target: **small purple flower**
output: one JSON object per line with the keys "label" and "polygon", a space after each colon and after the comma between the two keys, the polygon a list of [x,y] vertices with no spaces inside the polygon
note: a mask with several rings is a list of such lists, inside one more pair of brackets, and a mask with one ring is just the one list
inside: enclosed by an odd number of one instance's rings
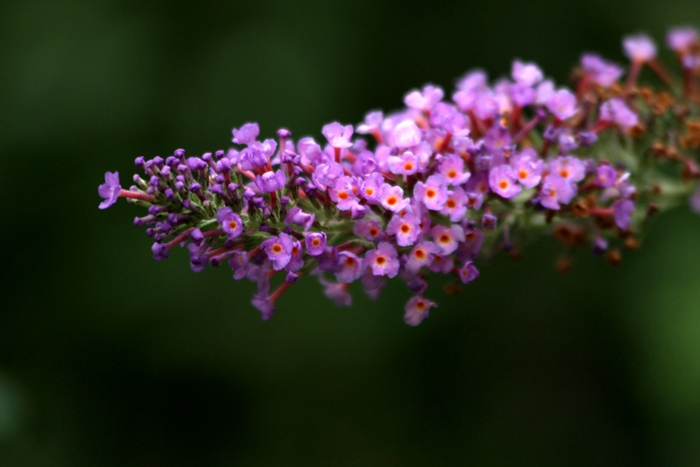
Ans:
{"label": "small purple flower", "polygon": [[596,183],[601,187],[609,187],[613,186],[617,178],[617,172],[611,165],[607,164],[602,164],[597,167],[596,172]]}
{"label": "small purple flower", "polygon": [[339,254],[339,259],[337,268],[335,274],[337,281],[343,283],[351,283],[358,279],[362,276],[363,269],[362,264],[362,259],[350,252],[346,251],[341,251]]}
{"label": "small purple flower", "polygon": [[407,207],[411,200],[407,198],[403,198],[403,192],[402,188],[398,186],[394,186],[384,183],[382,186],[381,194],[379,199],[382,206],[386,209],[393,212],[400,212]]}
{"label": "small purple flower", "polygon": [[445,256],[436,254],[433,258],[433,262],[428,265],[429,270],[433,272],[447,274],[451,272],[454,268],[454,260],[449,256]]}
{"label": "small purple flower", "polygon": [[542,160],[538,159],[534,149],[526,148],[511,159],[511,166],[513,170],[515,178],[522,186],[528,189],[532,188],[538,185],[541,180],[542,168],[543,165]]}
{"label": "small purple flower", "polygon": [[421,143],[421,131],[413,120],[404,120],[395,126],[391,134],[393,145],[399,148],[404,149],[411,148]]}
{"label": "small purple flower", "polygon": [[527,63],[516,60],[513,62],[511,75],[514,81],[523,86],[531,87],[540,82],[543,78],[543,73],[537,65],[533,63]]}
{"label": "small purple flower", "polygon": [[437,306],[434,302],[428,300],[420,296],[414,296],[406,303],[405,310],[404,320],[408,325],[415,326],[419,325],[422,321],[428,317],[430,309]]}
{"label": "small purple flower", "polygon": [[383,237],[383,232],[381,227],[379,223],[375,220],[368,219],[366,220],[361,220],[355,223],[353,227],[353,233],[358,236],[372,242],[375,242],[379,240]]}
{"label": "small purple flower", "polygon": [[288,225],[295,225],[303,227],[306,232],[313,224],[315,220],[315,216],[312,212],[311,214],[303,212],[301,208],[297,206],[291,208],[285,217],[284,222]]}
{"label": "small purple flower", "polygon": [[492,190],[503,198],[510,199],[515,197],[521,192],[522,188],[516,181],[516,174],[509,165],[503,164],[491,169],[489,176],[489,184]]}
{"label": "small purple flower", "polygon": [[273,302],[270,300],[269,296],[261,295],[262,294],[257,294],[252,297],[251,303],[261,314],[262,320],[265,321],[269,320],[273,315],[275,310]]}
{"label": "small purple flower", "polygon": [[326,138],[331,146],[335,148],[347,148],[352,146],[352,142],[350,140],[353,134],[353,125],[348,125],[344,126],[337,122],[333,122],[326,125],[322,128],[322,133]]}
{"label": "small purple flower", "polygon": [[278,169],[276,173],[271,171],[265,172],[262,176],[258,175],[256,176],[255,181],[256,186],[263,192],[273,192],[281,190],[284,186],[286,182],[286,177],[284,171]]}
{"label": "small purple flower", "polygon": [[438,170],[440,175],[441,175],[446,179],[448,183],[454,186],[462,185],[468,181],[471,175],[470,172],[464,172],[464,161],[458,156],[454,155],[450,155],[441,160]]}
{"label": "small purple flower", "polygon": [[468,261],[463,268],[459,270],[459,276],[461,281],[465,284],[467,284],[478,278],[480,274],[478,270],[474,265],[472,261]]}
{"label": "small purple flower", "polygon": [[581,64],[584,71],[589,75],[592,82],[606,88],[610,87],[614,83],[623,75],[623,69],[619,66],[611,62],[605,60],[597,54],[588,53],[581,56]]}
{"label": "small purple flower", "polygon": [[274,270],[281,270],[289,263],[292,257],[293,242],[291,237],[285,233],[279,233],[281,235],[272,237],[262,242],[261,247],[266,252],[268,259],[272,262]]}
{"label": "small purple flower", "polygon": [[420,220],[414,215],[409,213],[402,216],[395,214],[387,225],[387,233],[390,235],[396,235],[396,240],[398,245],[403,247],[413,245],[421,231],[420,226]]}
{"label": "small purple flower", "polygon": [[329,189],[329,194],[332,201],[336,203],[337,208],[342,211],[346,211],[350,210],[357,205],[357,201],[355,197],[355,193],[358,189],[356,181],[352,177],[343,176],[336,180],[333,188]]}
{"label": "small purple flower", "polygon": [[459,187],[455,187],[454,190],[448,191],[446,200],[440,213],[449,216],[451,222],[457,222],[463,219],[467,209],[466,205],[468,198],[463,190]]}
{"label": "small purple flower", "polygon": [[668,31],[667,36],[667,44],[670,49],[678,53],[685,53],[694,45],[700,43],[700,38],[696,29],[692,27],[680,27],[678,28],[674,28]]}
{"label": "small purple flower", "polygon": [[302,246],[300,242],[293,237],[289,236],[292,241],[291,256],[290,260],[284,267],[284,269],[291,272],[296,271],[300,269],[304,266],[304,262]]}
{"label": "small purple flower", "polygon": [[244,251],[237,250],[233,251],[231,256],[229,259],[229,266],[234,272],[233,278],[236,280],[239,280],[245,277],[248,271],[248,254]]}
{"label": "small purple flower", "polygon": [[305,243],[308,254],[312,256],[317,256],[323,253],[326,247],[327,237],[325,232],[314,232],[308,234],[305,239]]}
{"label": "small purple flower", "polygon": [[556,174],[549,174],[543,179],[539,200],[541,205],[549,209],[556,210],[560,209],[559,203],[568,204],[575,195],[577,190],[575,186]]}
{"label": "small purple flower", "polygon": [[361,183],[360,192],[360,196],[366,200],[368,204],[379,204],[384,177],[375,171],[364,178]]}
{"label": "small purple flower", "polygon": [[438,174],[429,176],[425,183],[418,181],[414,188],[414,196],[416,200],[420,201],[429,209],[439,211],[443,208],[444,204],[447,199],[447,183],[444,177]]}
{"label": "small purple flower", "polygon": [[550,162],[549,166],[550,172],[559,176],[568,182],[579,182],[585,177],[586,173],[585,164],[579,159],[573,156],[561,156]]}
{"label": "small purple flower", "polygon": [[620,199],[616,201],[612,205],[614,216],[615,222],[619,229],[624,230],[628,228],[631,222],[631,216],[634,211],[634,204],[632,200],[628,199]]}
{"label": "small purple flower", "polygon": [[622,99],[618,98],[613,98],[601,104],[599,117],[601,121],[613,122],[618,124],[624,131],[634,126],[638,123],[638,115],[630,109]]}
{"label": "small purple flower", "polygon": [[383,120],[383,115],[382,111],[373,111],[365,115],[364,122],[357,126],[357,132],[361,134],[371,134],[379,131],[381,124]]}
{"label": "small purple flower", "polygon": [[222,207],[217,212],[217,220],[226,234],[227,234],[229,239],[233,239],[239,236],[243,231],[243,223],[240,217],[228,207]]}
{"label": "small purple flower", "polygon": [[418,170],[420,166],[420,163],[417,157],[410,151],[405,151],[401,156],[390,156],[387,161],[389,169],[394,174],[406,175],[406,176],[415,174]]}
{"label": "small purple flower", "polygon": [[99,209],[105,209],[116,203],[117,199],[118,199],[121,188],[119,180],[119,173],[115,171],[116,172],[105,172],[105,183],[98,186],[98,193],[100,197],[105,198],[99,205]]}
{"label": "small purple flower", "polygon": [[656,57],[656,48],[655,44],[651,38],[644,34],[637,34],[623,38],[623,49],[626,56],[632,61],[641,62],[646,62]]}
{"label": "small purple flower", "polygon": [[315,169],[312,177],[314,184],[322,190],[334,186],[336,180],[344,175],[343,167],[340,164],[333,161],[327,161],[327,162],[317,165]]}
{"label": "small purple flower", "polygon": [[259,127],[257,123],[245,123],[240,129],[234,128],[232,131],[233,137],[232,142],[239,144],[249,144],[255,141],[259,134]]}
{"label": "small purple flower", "polygon": [[398,274],[399,268],[398,254],[396,250],[390,243],[384,242],[380,242],[377,248],[367,252],[365,256],[364,263],[366,268],[370,268],[374,276],[387,276],[391,278],[395,277]]}
{"label": "small purple flower", "polygon": [[439,87],[431,85],[426,85],[422,91],[414,90],[408,93],[404,98],[404,103],[409,107],[424,111],[430,111],[444,96],[443,90]]}
{"label": "small purple flower", "polygon": [[566,120],[578,113],[576,95],[565,89],[557,90],[546,103],[547,108],[558,120]]}
{"label": "small purple flower", "polygon": [[449,228],[441,225],[436,225],[430,230],[430,235],[434,240],[434,242],[440,250],[440,254],[445,255],[449,255],[457,249],[459,242],[465,241],[464,232],[461,226],[457,225],[453,225]]}
{"label": "small purple flower", "polygon": [[248,170],[248,171],[266,167],[268,160],[264,153],[260,150],[253,147],[249,147],[242,150],[239,155],[239,161],[243,170]]}
{"label": "small purple flower", "polygon": [[408,256],[405,266],[406,271],[412,274],[418,273],[422,267],[429,265],[432,261],[434,256],[440,252],[439,248],[432,242],[422,242],[414,246],[414,247]]}

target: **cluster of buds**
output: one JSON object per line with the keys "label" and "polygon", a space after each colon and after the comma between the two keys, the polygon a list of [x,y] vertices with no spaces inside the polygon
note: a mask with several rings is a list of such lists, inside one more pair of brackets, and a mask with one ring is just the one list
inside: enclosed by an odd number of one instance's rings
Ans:
{"label": "cluster of buds", "polygon": [[[477,265],[499,250],[516,256],[523,241],[548,231],[569,250],[585,245],[612,264],[620,264],[622,248],[637,248],[648,217],[690,199],[691,208],[700,211],[700,190],[694,193],[700,173],[697,162],[700,143],[700,40],[696,29],[680,28],[669,31],[667,43],[680,62],[676,76],[657,59],[655,43],[645,34],[624,38],[622,49],[631,62],[625,80],[623,68],[592,53],[584,54],[573,74],[574,90],[555,86],[535,64],[514,60],[510,77],[489,85],[486,73],[477,69],[465,75],[448,101],[442,88],[429,84],[404,96],[406,108],[388,115],[374,110],[356,127],[335,122],[323,126],[324,143],[307,136],[295,142],[290,131],[280,128],[275,139],[259,140],[259,125],[251,122],[233,130],[233,148],[188,158],[182,148],[165,158],[135,159],[145,176],[135,175],[130,190],[121,188],[118,174],[107,172],[99,190],[104,210],[122,197],[149,210],[133,222],[155,240],[151,250],[156,260],[166,259],[173,246],[187,246],[193,271],[226,263],[236,280],[247,278],[258,285],[251,303],[269,320],[281,294],[304,275],[316,275],[328,297],[340,305],[350,305],[349,284],[359,280],[370,297],[377,298],[388,278],[401,277],[413,294],[405,306],[405,323],[417,326],[437,304],[425,297],[430,272],[450,275],[454,280],[446,290],[453,291],[479,277]],[[637,84],[640,73],[645,67],[660,78],[657,88]]]}

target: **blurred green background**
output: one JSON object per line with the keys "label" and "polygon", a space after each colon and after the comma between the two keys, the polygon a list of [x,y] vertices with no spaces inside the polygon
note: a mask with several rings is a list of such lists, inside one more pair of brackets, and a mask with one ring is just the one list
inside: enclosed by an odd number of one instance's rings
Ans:
{"label": "blurred green background", "polygon": [[583,250],[574,255],[574,270],[564,277],[552,268],[561,251],[548,237],[527,248],[522,262],[502,257],[483,267],[481,278],[456,297],[446,295],[436,280],[429,295],[441,305],[418,329],[402,323],[403,305],[410,294],[397,280],[373,303],[356,287],[352,308],[335,308],[313,280],[303,280],[280,299],[276,317],[265,323],[249,304],[251,283],[235,283],[225,268],[192,273],[183,250],[163,262],[152,261],[149,240],[131,221],[140,211],[124,202],[99,212],[97,190],[106,170],[118,170],[127,181],[136,156],[168,155],[181,146],[193,154],[229,147],[231,127],[257,120],[267,138],[283,125],[298,136],[320,136],[320,126],[333,120],[357,124],[369,109],[398,109],[407,90],[432,82],[451,90],[455,79],[469,69],[483,66],[494,79],[509,72],[512,58],[535,61],[561,84],[582,51],[596,51],[621,62],[620,37],[643,29],[662,42],[667,26],[700,23],[698,0],[638,1],[633,0],[442,2],[337,1],[317,2],[6,0],[0,3],[0,204],[2,211],[0,346],[0,466],[425,466],[448,465],[519,466],[700,466],[700,219],[682,207],[656,220],[641,251],[625,254],[623,268],[613,269]]}

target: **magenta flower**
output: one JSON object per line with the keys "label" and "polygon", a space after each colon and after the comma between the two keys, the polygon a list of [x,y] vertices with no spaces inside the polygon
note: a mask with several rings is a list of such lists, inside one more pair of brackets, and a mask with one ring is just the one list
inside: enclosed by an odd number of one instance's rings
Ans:
{"label": "magenta flower", "polygon": [[336,203],[337,208],[342,211],[350,210],[358,204],[354,194],[358,189],[357,183],[352,177],[343,176],[336,180],[335,186],[328,191],[332,201]]}
{"label": "magenta flower", "polygon": [[690,27],[682,27],[676,28],[670,30],[667,35],[667,44],[670,49],[678,53],[685,53],[700,42],[700,38],[697,29]]}
{"label": "magenta flower", "polygon": [[98,186],[98,193],[100,197],[105,198],[99,205],[99,209],[105,209],[116,203],[117,199],[118,199],[121,188],[119,180],[119,173],[115,171],[116,172],[105,172],[105,183]]}
{"label": "magenta flower", "polygon": [[613,186],[617,178],[617,172],[613,167],[608,164],[600,164],[596,170],[596,182],[599,186],[604,187],[609,187]]}
{"label": "magenta flower", "polygon": [[588,53],[581,56],[581,64],[583,69],[590,77],[592,82],[606,88],[610,87],[614,83],[623,75],[623,69],[619,66],[602,58],[596,54]]}
{"label": "magenta flower", "polygon": [[322,128],[322,133],[326,138],[331,146],[335,148],[347,148],[352,146],[352,142],[350,140],[353,134],[353,125],[348,125],[344,126],[337,122],[333,122],[326,125]]}
{"label": "magenta flower", "polygon": [[420,162],[416,156],[410,151],[405,151],[401,156],[390,156],[387,161],[390,171],[395,174],[406,175],[412,175],[416,173],[420,166]]}
{"label": "magenta flower", "polygon": [[223,231],[227,234],[229,239],[233,239],[239,236],[243,231],[243,222],[239,216],[228,207],[222,207],[217,212],[217,220],[222,227]]}
{"label": "magenta flower", "polygon": [[559,176],[568,182],[574,183],[583,180],[586,174],[586,168],[583,162],[578,158],[571,156],[560,156],[550,162],[549,167],[550,172]]}
{"label": "magenta flower", "polygon": [[431,229],[430,234],[433,237],[435,245],[439,247],[441,255],[451,255],[457,248],[459,243],[465,240],[463,228],[459,225],[453,225],[449,228],[442,225],[436,225]]}
{"label": "magenta flower", "polygon": [[504,198],[509,199],[515,197],[521,192],[522,188],[516,181],[516,174],[509,165],[503,164],[491,169],[489,176],[489,184],[492,191]]}
{"label": "magenta flower", "polygon": [[522,186],[528,189],[533,188],[540,183],[543,163],[537,156],[534,150],[530,149],[525,149],[511,159],[511,165],[515,178]]}
{"label": "magenta flower", "polygon": [[384,119],[383,112],[381,111],[374,111],[366,114],[364,122],[358,125],[356,129],[358,133],[363,134],[371,134],[375,132],[379,132],[382,123]]}
{"label": "magenta flower", "polygon": [[395,277],[398,273],[399,269],[399,264],[397,251],[390,243],[384,242],[380,242],[377,248],[368,251],[364,259],[364,263],[365,267],[371,269],[373,275],[378,276],[387,276],[391,278]]}
{"label": "magenta flower", "polygon": [[372,242],[376,242],[382,239],[383,235],[383,231],[379,223],[375,220],[359,220],[353,227],[353,233],[358,236]]}
{"label": "magenta flower", "polygon": [[560,89],[551,95],[546,102],[547,109],[559,120],[566,120],[574,116],[578,112],[576,96],[566,89]]}
{"label": "magenta flower", "polygon": [[457,222],[463,219],[467,209],[466,205],[468,198],[463,189],[456,187],[452,190],[448,191],[446,200],[440,213],[449,216],[451,222]]}
{"label": "magenta flower", "polygon": [[296,225],[304,228],[304,232],[305,231],[309,230],[313,224],[315,220],[315,216],[312,212],[311,214],[303,212],[301,208],[297,206],[291,208],[285,217],[284,222],[288,225]]}
{"label": "magenta flower", "polygon": [[429,316],[430,309],[437,306],[436,304],[420,296],[414,296],[406,303],[405,310],[404,321],[411,326],[416,326]]}
{"label": "magenta flower", "polygon": [[229,259],[229,266],[234,272],[233,278],[236,280],[240,280],[246,276],[248,272],[248,254],[244,251],[236,250],[231,253],[231,257]]}

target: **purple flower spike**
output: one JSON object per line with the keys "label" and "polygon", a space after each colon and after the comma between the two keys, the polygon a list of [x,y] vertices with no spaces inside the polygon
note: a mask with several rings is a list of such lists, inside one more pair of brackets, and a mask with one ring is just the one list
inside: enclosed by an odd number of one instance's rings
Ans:
{"label": "purple flower spike", "polygon": [[380,242],[377,249],[375,249],[368,251],[365,257],[364,262],[366,268],[370,268],[374,276],[387,276],[391,278],[395,277],[398,274],[399,268],[398,254],[394,247],[389,243],[385,242]]}
{"label": "purple flower spike", "polygon": [[428,300],[420,296],[414,296],[406,303],[405,310],[404,320],[408,325],[415,326],[419,325],[422,321],[428,317],[430,309],[437,306],[434,302]]}
{"label": "purple flower spike", "polygon": [[232,142],[239,144],[250,144],[255,141],[259,134],[259,127],[257,123],[246,123],[239,129],[234,128],[232,131],[233,137]]}
{"label": "purple flower spike", "polygon": [[459,270],[459,276],[461,281],[465,284],[467,284],[478,278],[480,274],[478,270],[471,261],[468,261],[463,268]]}
{"label": "purple flower spike", "polygon": [[510,199],[515,197],[521,192],[522,188],[516,181],[516,174],[510,166],[504,164],[494,168],[490,171],[489,178],[489,184],[492,190],[503,198]]}
{"label": "purple flower spike", "polygon": [[626,230],[629,226],[631,222],[631,216],[634,211],[634,203],[629,199],[619,199],[612,205],[616,225],[622,230]]}
{"label": "purple flower spike", "polygon": [[312,256],[317,256],[323,253],[325,250],[327,239],[326,232],[314,232],[308,234],[305,239],[305,243],[308,254]]}
{"label": "purple flower spike", "polygon": [[243,231],[243,223],[241,218],[228,207],[222,207],[217,212],[217,220],[226,234],[227,234],[229,239],[233,239],[239,236]]}
{"label": "purple flower spike", "polygon": [[637,35],[628,36],[623,39],[623,49],[626,56],[632,61],[641,62],[646,62],[656,57],[656,47],[652,39],[648,36],[644,34],[635,34]]}
{"label": "purple flower spike", "polygon": [[115,171],[116,172],[105,172],[105,183],[98,186],[98,193],[104,200],[99,205],[99,209],[105,209],[116,203],[117,199],[118,199],[121,188],[119,180],[119,173]]}
{"label": "purple flower spike", "polygon": [[351,125],[344,126],[337,122],[333,122],[326,125],[322,128],[322,133],[326,138],[331,146],[335,148],[347,148],[352,146],[352,142],[350,140],[353,134],[353,126]]}
{"label": "purple flower spike", "polygon": [[266,252],[268,259],[272,262],[274,270],[281,270],[289,263],[292,257],[293,241],[286,233],[282,233],[277,237],[272,237],[262,242],[261,247]]}

